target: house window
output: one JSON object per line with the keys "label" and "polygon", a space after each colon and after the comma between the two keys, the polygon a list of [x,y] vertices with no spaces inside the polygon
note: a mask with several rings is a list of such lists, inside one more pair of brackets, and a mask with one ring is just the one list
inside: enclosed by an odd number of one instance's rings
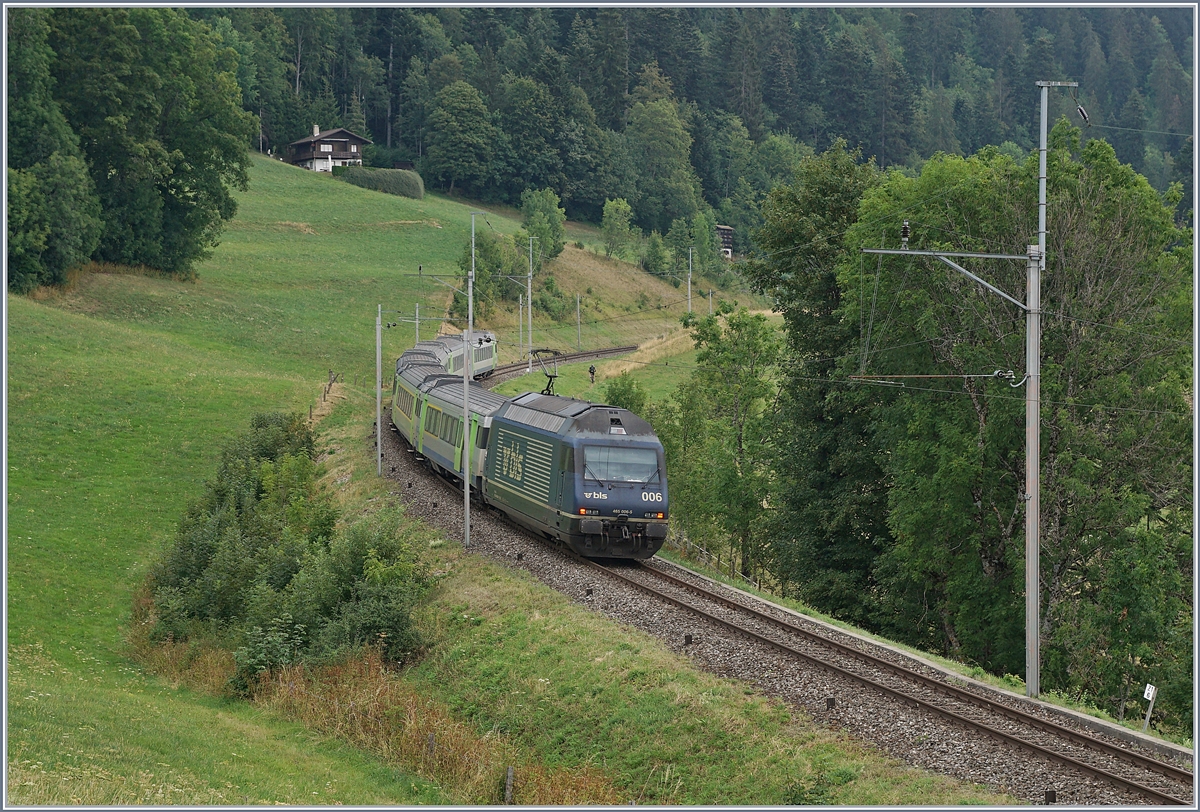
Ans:
{"label": "house window", "polygon": [[353,154],[357,152],[357,145],[352,144],[351,146],[350,144],[350,150]]}
{"label": "house window", "polygon": [[330,144],[320,144],[320,152],[332,152],[334,147]]}

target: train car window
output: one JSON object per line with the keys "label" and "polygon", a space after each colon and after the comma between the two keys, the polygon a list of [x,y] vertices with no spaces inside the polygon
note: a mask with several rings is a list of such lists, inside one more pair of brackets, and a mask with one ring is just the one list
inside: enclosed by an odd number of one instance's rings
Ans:
{"label": "train car window", "polygon": [[476,443],[478,448],[486,448],[488,443],[490,431],[490,427],[479,427],[477,430],[477,434]]}
{"label": "train car window", "polygon": [[396,401],[398,407],[405,416],[410,418],[412,417],[413,397],[411,393],[404,389],[400,389],[397,396]]}
{"label": "train car window", "polygon": [[583,446],[584,478],[604,482],[659,483],[661,477],[656,450],[651,448],[635,448],[615,446]]}

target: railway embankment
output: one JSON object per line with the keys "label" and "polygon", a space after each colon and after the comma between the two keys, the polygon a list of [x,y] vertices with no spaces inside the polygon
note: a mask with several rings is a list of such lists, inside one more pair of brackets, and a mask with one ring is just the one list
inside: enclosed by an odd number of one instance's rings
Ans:
{"label": "railway embankment", "polygon": [[[265,668],[248,692],[253,706],[377,758],[455,803],[581,804],[748,804],[823,803],[875,804],[1013,802],[982,787],[913,768],[740,681],[709,672],[650,633],[521,571],[524,555],[507,554],[508,545],[524,543],[511,528],[478,510],[473,517],[473,545],[463,551],[456,535],[463,505],[447,483],[417,466],[394,432],[384,434],[384,478],[377,478],[367,393],[345,386],[314,427],[325,493],[335,499],[347,522],[402,508],[400,533],[419,540],[420,559],[433,584],[413,613],[421,645],[397,660],[382,658],[374,650]],[[151,669],[197,691],[225,695],[238,658],[219,652],[219,640],[195,639],[142,648]],[[532,545],[528,560],[553,551]]]}

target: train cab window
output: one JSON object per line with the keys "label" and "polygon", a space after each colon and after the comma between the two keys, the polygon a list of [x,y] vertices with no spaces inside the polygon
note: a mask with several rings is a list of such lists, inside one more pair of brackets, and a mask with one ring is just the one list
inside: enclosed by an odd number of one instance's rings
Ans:
{"label": "train cab window", "polygon": [[661,474],[655,449],[649,448],[635,448],[615,446],[583,446],[584,464],[584,478],[605,482],[659,483]]}

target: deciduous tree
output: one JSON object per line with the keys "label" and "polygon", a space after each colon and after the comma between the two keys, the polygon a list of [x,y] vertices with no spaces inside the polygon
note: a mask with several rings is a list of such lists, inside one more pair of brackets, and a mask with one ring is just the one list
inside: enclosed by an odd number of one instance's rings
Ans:
{"label": "deciduous tree", "polygon": [[496,133],[490,115],[479,92],[465,81],[456,81],[438,91],[428,127],[427,154],[423,167],[431,177],[446,185],[452,195],[458,183],[468,191],[479,188],[490,174]]}
{"label": "deciduous tree", "polygon": [[631,226],[632,208],[623,198],[618,199],[606,201],[603,214],[601,229],[604,240],[605,256],[622,258],[632,236]]}
{"label": "deciduous tree", "polygon": [[561,253],[565,245],[565,227],[566,217],[565,210],[559,206],[559,198],[551,188],[545,188],[540,190],[526,189],[521,196],[521,209],[523,217],[523,226],[529,235],[535,237],[535,260],[539,268],[545,262],[555,258]]}
{"label": "deciduous tree", "polygon": [[838,313],[843,293],[837,284],[836,265],[842,254],[845,231],[858,220],[860,197],[881,180],[876,168],[840,141],[824,153],[802,160],[791,182],[773,189],[763,204],[764,225],[754,236],[761,253],[747,265],[746,274],[756,289],[772,298],[785,320],[789,360],[780,400],[775,471],[781,486],[773,499],[776,510],[767,515],[773,526],[770,550],[773,571],[788,591],[837,616],[865,623],[871,612],[875,558],[888,541],[886,490],[876,459],[862,439],[869,423],[868,401],[832,382],[836,358],[857,348],[856,336]]}
{"label": "deciduous tree", "polygon": [[253,116],[241,109],[242,95],[236,81],[236,53],[219,47],[207,25],[173,9],[59,9],[54,12],[50,42],[57,55],[55,70],[59,100],[67,119],[78,132],[102,206],[104,229],[96,257],[123,264],[140,264],[184,275],[217,244],[223,223],[232,217],[237,207],[228,187],[245,188],[249,158],[245,150],[256,130]]}
{"label": "deciduous tree", "polygon": [[76,137],[53,97],[54,81],[50,72],[54,55],[47,44],[49,26],[45,9],[9,9],[8,113],[7,136],[9,146],[7,244],[7,286],[15,292],[25,292],[38,285],[62,284],[68,270],[88,259],[98,243],[101,225],[99,203]]}
{"label": "deciduous tree", "polygon": [[[1052,132],[1049,164],[1048,255],[1043,287],[1041,574],[1044,687],[1088,691],[1117,713],[1130,685],[1152,680],[1192,655],[1179,645],[1177,630],[1185,597],[1177,588],[1193,574],[1177,570],[1191,527],[1179,517],[1190,515],[1190,408],[1186,399],[1192,347],[1184,302],[1191,299],[1191,245],[1172,223],[1171,208],[1101,140],[1079,146],[1079,132],[1062,123]],[[1018,673],[1023,663],[1024,450],[1022,397],[1003,382],[973,376],[1023,367],[1024,314],[1012,305],[926,260],[888,257],[881,261],[877,295],[848,296],[862,286],[857,261],[843,262],[839,277],[844,325],[875,322],[865,366],[872,372],[961,375],[960,382],[923,391],[902,390],[871,408],[871,442],[888,491],[888,525],[895,540],[881,555],[874,574],[884,630],[1000,671]],[[866,196],[846,244],[870,246],[905,217],[915,222],[911,245],[1015,253],[1036,238],[1036,155],[1019,164],[991,149],[968,159],[945,157],[929,162],[917,180],[894,176]],[[1025,278],[1023,263],[991,263],[974,269],[999,288],[1020,295]],[[1083,672],[1070,664],[1082,649],[1105,666]],[[1160,613],[1132,599],[1140,589],[1159,596]],[[843,375],[862,368],[863,354],[838,361]],[[1133,548],[1156,558],[1145,562]]]}

